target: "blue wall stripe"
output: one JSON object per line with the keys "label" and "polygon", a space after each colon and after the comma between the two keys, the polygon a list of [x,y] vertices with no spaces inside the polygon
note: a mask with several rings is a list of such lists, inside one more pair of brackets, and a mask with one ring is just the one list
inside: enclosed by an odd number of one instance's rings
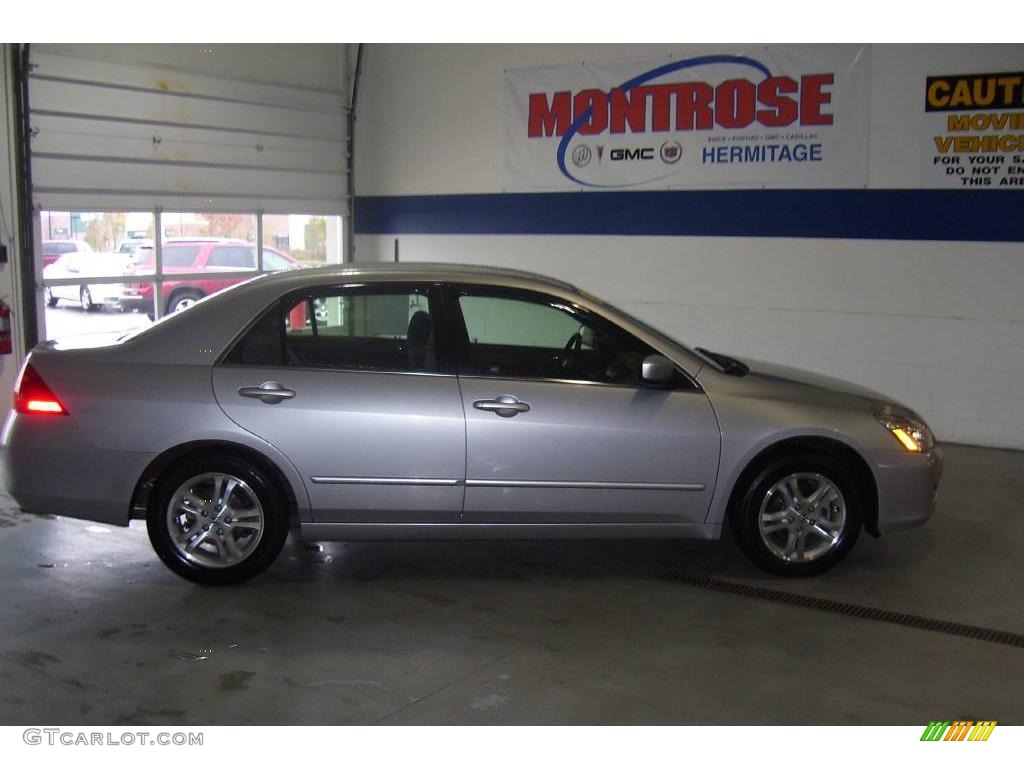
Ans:
{"label": "blue wall stripe", "polygon": [[356,197],[353,226],[357,234],[485,234],[713,236],[778,237],[1024,242],[1024,191],[995,190],[857,189],[853,190],[764,190],[605,192],[599,193],[506,193],[498,194]]}

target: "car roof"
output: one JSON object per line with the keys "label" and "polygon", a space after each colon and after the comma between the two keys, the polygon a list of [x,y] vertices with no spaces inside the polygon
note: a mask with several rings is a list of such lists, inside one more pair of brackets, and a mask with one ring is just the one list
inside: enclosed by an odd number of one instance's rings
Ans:
{"label": "car roof", "polygon": [[[213,244],[226,245],[247,246],[255,248],[257,243],[238,238],[196,236],[194,237],[179,237],[165,238],[161,241],[163,247],[175,245],[202,244]],[[271,251],[281,254],[283,252],[271,245],[264,244],[263,251]],[[154,243],[152,239],[148,239],[140,242]]]}
{"label": "car roof", "polygon": [[186,243],[210,243],[227,244],[256,245],[239,238],[214,237],[202,236],[183,236],[181,237],[162,238],[162,244],[166,245]]}
{"label": "car roof", "polygon": [[304,283],[308,281],[321,281],[334,279],[399,280],[403,279],[460,282],[471,282],[482,279],[487,282],[516,281],[525,281],[576,293],[580,291],[571,283],[537,273],[501,267],[451,263],[421,262],[392,263],[388,262],[357,262],[349,264],[340,264],[286,271],[267,275],[262,279],[267,281]]}

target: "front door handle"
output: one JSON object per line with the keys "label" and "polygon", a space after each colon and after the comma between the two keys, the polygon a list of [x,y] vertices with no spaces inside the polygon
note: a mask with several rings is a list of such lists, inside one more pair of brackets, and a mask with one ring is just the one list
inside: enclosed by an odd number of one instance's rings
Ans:
{"label": "front door handle", "polygon": [[267,381],[258,386],[242,387],[237,391],[240,396],[260,399],[264,404],[276,404],[288,399],[296,397],[296,391],[284,387],[281,383],[274,381]]}
{"label": "front door handle", "polygon": [[478,400],[473,403],[474,408],[481,410],[493,412],[502,417],[509,418],[515,416],[520,413],[528,412],[531,408],[529,404],[518,400],[515,396],[507,395],[501,395],[492,400]]}

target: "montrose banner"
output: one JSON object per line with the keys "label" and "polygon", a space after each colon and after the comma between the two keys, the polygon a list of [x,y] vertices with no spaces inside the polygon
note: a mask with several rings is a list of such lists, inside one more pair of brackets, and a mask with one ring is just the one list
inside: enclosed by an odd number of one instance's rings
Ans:
{"label": "montrose banner", "polygon": [[846,188],[866,185],[870,65],[866,48],[857,46],[773,46],[640,61],[587,62],[560,66],[511,70],[505,72],[505,184],[508,191],[737,188]]}

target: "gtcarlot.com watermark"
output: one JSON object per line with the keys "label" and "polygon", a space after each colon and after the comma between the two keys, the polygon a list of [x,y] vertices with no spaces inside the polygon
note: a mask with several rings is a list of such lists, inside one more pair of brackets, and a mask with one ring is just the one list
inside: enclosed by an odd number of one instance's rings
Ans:
{"label": "gtcarlot.com watermark", "polygon": [[32,745],[65,746],[202,746],[204,737],[203,732],[176,732],[124,731],[116,733],[108,731],[91,731],[56,728],[28,728],[23,731],[22,738],[25,744]]}

